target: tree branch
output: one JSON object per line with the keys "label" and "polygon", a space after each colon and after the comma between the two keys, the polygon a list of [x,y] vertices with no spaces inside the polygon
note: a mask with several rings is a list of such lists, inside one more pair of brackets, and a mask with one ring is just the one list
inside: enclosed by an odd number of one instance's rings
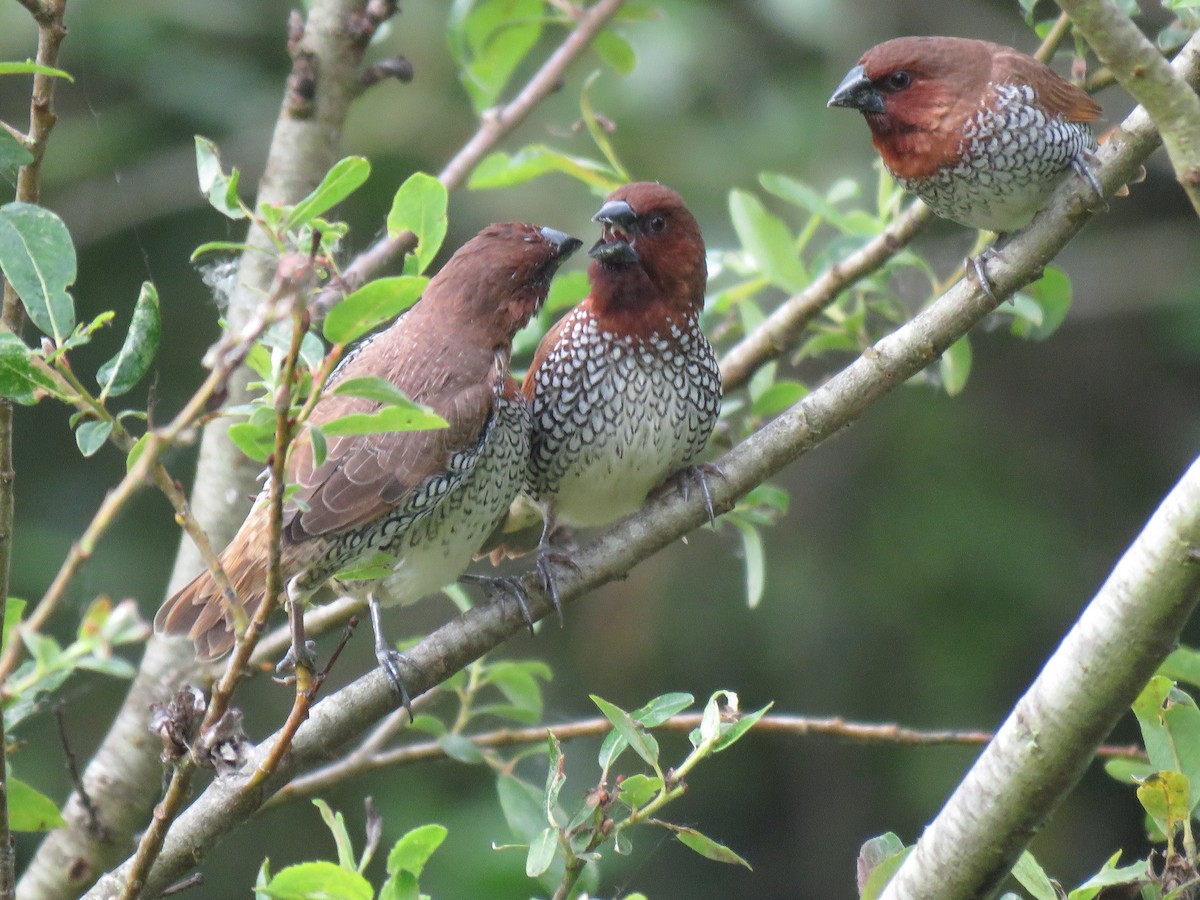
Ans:
{"label": "tree branch", "polygon": [[[950,896],[990,897],[1029,840],[1079,778],[1096,749],[1177,641],[1181,630],[1200,598],[1200,459],[1175,486],[1000,729],[995,738],[930,825],[883,893],[884,900]],[[1200,81],[1200,36],[1194,35],[1173,63],[1175,75],[1193,85]],[[1153,127],[1145,109],[1137,108],[1123,126],[1122,144]]]}
{"label": "tree branch", "polygon": [[[1012,236],[1003,256],[990,259],[987,272],[997,299],[986,297],[972,280],[962,280],[905,325],[870,348],[860,358],[718,461],[725,477],[709,482],[714,506],[724,511],[757,485],[858,418],[875,402],[926,366],[1010,294],[1031,281],[1089,219],[1090,186],[1070,178],[1028,228]],[[376,669],[315,706],[293,741],[292,752],[271,776],[248,789],[258,760],[270,752],[277,735],[267,739],[240,773],[215,781],[175,822],[147,885],[162,888],[197,864],[214,844],[259,808],[264,800],[298,774],[324,762],[394,708],[394,696],[384,674]],[[594,588],[623,576],[636,564],[707,521],[703,498],[670,492],[577,550],[573,560],[579,567],[560,570],[558,580],[563,602],[571,602]],[[470,610],[426,637],[406,653],[414,664],[409,688],[414,695],[430,688],[528,626],[515,604],[491,604]],[[1159,141],[1153,125],[1139,109],[1099,152],[1096,176],[1108,196],[1128,181]],[[537,591],[537,575],[525,575],[530,614],[538,618],[553,614],[550,602]],[[100,881],[88,896],[97,900],[122,881],[123,866]]]}
{"label": "tree branch", "polygon": [[1200,98],[1193,87],[1165,60],[1160,52],[1113,0],[1057,0],[1058,4],[1070,17],[1076,28],[1120,83],[1149,114],[1159,130],[1178,179],[1198,215],[1200,215]]}
{"label": "tree branch", "polygon": [[[817,736],[858,743],[909,746],[983,746],[994,738],[992,732],[912,729],[895,724],[875,724],[847,721],[839,717],[819,718],[782,714],[762,716],[751,731],[800,737]],[[329,765],[293,780],[263,805],[264,811],[287,803],[317,795],[350,778],[380,770],[447,758],[444,747],[435,739],[384,750],[357,751]],[[603,736],[612,728],[612,722],[602,716],[555,725],[500,729],[467,737],[480,750],[544,744],[548,730],[560,741]],[[688,733],[701,724],[702,714],[681,714],[671,718],[654,729]],[[1097,749],[1097,757],[1145,758],[1144,750],[1137,746],[1106,746]]]}
{"label": "tree branch", "polygon": [[[149,736],[150,706],[198,674],[193,649],[189,641],[150,639],[139,672],[110,730],[84,773],[85,788],[102,813],[111,841],[100,843],[88,827],[89,817],[77,794],[63,808],[67,826],[48,833],[18,885],[18,896],[35,900],[70,899],[125,854],[131,834],[144,826],[147,813],[157,797],[162,776],[157,746]],[[337,157],[342,127],[351,100],[358,94],[362,44],[349,33],[350,18],[364,9],[367,0],[314,0],[302,36],[293,49],[294,69],[275,129],[258,198],[261,203],[294,203],[314,188]],[[244,506],[227,498],[253,494],[254,467],[225,438],[226,423],[219,419],[205,428],[193,492],[192,510],[215,544],[222,545],[232,537],[245,514]],[[270,289],[275,272],[272,254],[250,251],[242,256],[228,315],[235,328],[248,319]],[[168,592],[178,589],[203,566],[198,551],[186,538],[181,544]],[[232,402],[245,395],[245,374],[230,380]],[[258,249],[271,249],[264,234],[252,229],[247,241]]]}
{"label": "tree branch", "polygon": [[[40,200],[41,168],[47,143],[56,121],[54,98],[58,78],[39,73],[34,76],[31,95],[29,134],[20,142],[34,157],[18,171],[15,201],[35,204]],[[13,402],[0,399],[0,616],[7,613],[9,598],[9,585],[14,525]],[[24,4],[38,23],[37,63],[52,67],[57,67],[61,43],[66,34],[63,18],[65,11],[65,0],[44,0],[40,3],[24,0]],[[15,862],[8,808],[9,790],[3,721],[0,716],[0,900],[7,900],[15,895]],[[12,285],[4,280],[0,325],[14,334],[21,335],[25,318],[22,304]],[[8,640],[16,641],[15,633]]]}

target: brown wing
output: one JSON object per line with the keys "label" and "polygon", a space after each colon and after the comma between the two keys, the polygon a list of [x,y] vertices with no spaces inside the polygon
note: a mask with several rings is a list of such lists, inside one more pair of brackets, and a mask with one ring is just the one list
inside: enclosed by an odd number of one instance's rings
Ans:
{"label": "brown wing", "polygon": [[1086,92],[1062,78],[1054,70],[1033,58],[1011,48],[996,45],[993,61],[993,79],[1003,83],[1026,83],[1032,85],[1041,104],[1049,113],[1060,115],[1068,121],[1081,122],[1098,120],[1102,113],[1102,107]]}
{"label": "brown wing", "polygon": [[[488,353],[452,351],[435,355],[430,342],[421,339],[420,328],[410,327],[402,333],[384,332],[347,363],[338,374],[338,381],[367,374],[386,378],[412,399],[430,406],[450,424],[447,429],[340,436],[329,441],[327,459],[315,468],[311,444],[306,440],[295,447],[289,467],[289,481],[301,486],[289,507],[285,529],[289,540],[300,541],[353,528],[385,515],[427,479],[447,471],[453,456],[478,444],[491,412],[494,395],[495,362]],[[376,412],[382,404],[361,398],[327,394],[318,404],[311,419],[317,426],[348,414]]]}

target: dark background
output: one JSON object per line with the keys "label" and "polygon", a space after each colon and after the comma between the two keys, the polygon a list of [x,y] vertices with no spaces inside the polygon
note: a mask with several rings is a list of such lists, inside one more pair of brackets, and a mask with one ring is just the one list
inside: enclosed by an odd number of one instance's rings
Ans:
{"label": "dark background", "polygon": [[[502,655],[546,659],[556,674],[547,691],[547,723],[594,715],[590,692],[632,709],[661,692],[737,690],[746,709],[774,701],[776,711],[937,728],[994,729],[1200,445],[1200,232],[1160,150],[1145,181],[1091,225],[1057,260],[1071,274],[1075,301],[1064,327],[1046,343],[1019,342],[1001,329],[974,331],[975,366],[966,392],[953,400],[925,385],[898,389],[847,431],[781,474],[792,508],[767,534],[767,589],[759,609],[747,609],[734,530],[697,533],[571,609],[564,625],[509,643]],[[162,417],[172,414],[203,377],[198,358],[217,332],[215,302],[188,254],[199,242],[242,235],[202,202],[195,185],[192,134],[214,138],[249,190],[261,168],[287,70],[284,2],[72,0],[61,64],[77,78],[59,89],[59,122],[46,158],[44,201],[64,218],[78,245],[80,319],[114,308],[125,322],[141,281],[153,277],[163,298],[164,334],[157,374]],[[726,204],[732,187],[756,191],[758,171],[783,171],[822,190],[850,175],[874,191],[876,159],[860,116],[823,107],[829,93],[865,48],[892,35],[938,33],[988,38],[1032,51],[1038,43],[1014,3],[793,0],[711,3],[666,0],[660,20],[621,28],[638,49],[638,69],[627,79],[606,71],[592,91],[597,108],[618,124],[613,144],[636,177],[664,181],[684,193],[713,248],[736,247]],[[753,873],[703,860],[659,832],[636,833],[633,857],[603,866],[602,896],[640,889],[652,897],[852,897],[858,845],[884,830],[914,841],[975,756],[975,750],[905,748],[757,734],[700,768],[670,816],[725,842],[753,864]],[[445,3],[408,1],[373,54],[405,53],[417,72],[412,85],[388,83],[369,91],[352,111],[343,150],[371,158],[373,178],[346,208],[352,252],[376,237],[396,185],[412,170],[438,171],[476,126],[444,45]],[[414,825],[437,820],[451,829],[422,882],[435,897],[529,897],[521,852],[489,849],[508,840],[488,770],[445,761],[348,784],[326,798],[358,827],[363,793],[373,794],[385,814],[385,847]],[[17,412],[17,525],[12,594],[37,599],[124,464],[111,448],[82,461],[61,408],[48,404]],[[1146,853],[1135,795],[1094,767],[1032,847],[1051,874],[1077,884],[1117,849]],[[69,591],[76,613],[97,594],[136,598],[148,617],[160,602],[179,536],[166,503],[148,490],[124,514]],[[244,896],[264,854],[276,867],[334,852],[316,811],[304,803],[253,821],[211,855],[198,896]],[[556,175],[517,189],[452,195],[448,250],[489,221],[526,218],[591,239],[597,199],[578,183]],[[503,149],[541,140],[591,156],[587,136],[559,137],[577,118],[581,80],[600,62],[591,55]],[[124,685],[88,677],[64,688],[73,749],[84,758],[106,729]],[[13,766],[21,777],[62,800],[69,790],[51,716],[45,714],[25,726]],[[291,701],[263,678],[243,695],[252,738],[273,731]],[[970,248],[971,234],[938,221],[917,242],[942,275]],[[18,4],[0,5],[0,57],[21,60],[35,52],[34,29]],[[568,745],[568,803],[596,778],[594,742]],[[450,615],[450,604],[433,599],[395,616],[393,628],[418,634]],[[0,116],[20,126],[27,116],[27,79],[0,80]],[[78,372],[90,372],[120,344],[119,326],[74,358]],[[369,642],[361,634],[337,674],[349,679],[369,666]],[[1100,94],[1109,122],[1118,123],[1131,104],[1119,87]],[[179,478],[190,478],[195,453],[178,449],[168,463]],[[804,375],[815,384],[840,362],[826,357]],[[667,759],[683,755],[683,738],[664,738]]]}

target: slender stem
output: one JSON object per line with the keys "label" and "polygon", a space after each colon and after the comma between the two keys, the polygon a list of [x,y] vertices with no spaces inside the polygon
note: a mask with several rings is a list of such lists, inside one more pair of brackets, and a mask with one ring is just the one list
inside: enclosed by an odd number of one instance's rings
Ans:
{"label": "slender stem", "polygon": [[[40,173],[46,146],[55,123],[54,96],[58,79],[37,73],[34,77],[30,108],[30,126],[28,136],[22,143],[34,158],[19,170],[15,198],[20,202],[37,203],[40,198]],[[13,404],[7,400],[0,400],[0,617],[7,612],[13,535],[15,524],[13,450]],[[67,32],[63,24],[65,0],[21,0],[39,25],[37,63],[56,67],[61,43]],[[0,900],[9,900],[16,895],[15,861],[8,807],[8,780],[3,723],[0,719]],[[18,336],[24,328],[24,314],[20,300],[11,284],[4,282],[0,324]],[[5,652],[20,642],[12,638]]]}

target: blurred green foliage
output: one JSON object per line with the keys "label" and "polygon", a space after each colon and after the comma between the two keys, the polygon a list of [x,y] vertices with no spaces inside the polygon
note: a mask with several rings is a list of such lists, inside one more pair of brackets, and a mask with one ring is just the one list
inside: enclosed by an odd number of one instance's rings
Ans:
{"label": "blurred green foliage", "polygon": [[[670,690],[704,696],[729,685],[752,707],[935,727],[994,728],[1200,442],[1200,272],[1196,224],[1164,166],[1153,162],[1148,177],[1055,261],[1070,277],[1074,302],[1063,320],[1062,287],[1045,283],[970,337],[970,380],[945,367],[881,403],[844,436],[794,465],[781,480],[791,500],[751,508],[771,529],[699,532],[573,608],[563,629],[548,628],[516,652],[544,659],[556,675],[539,696],[548,723],[592,714],[591,693],[627,708]],[[1012,2],[892,4],[876,0],[664,0],[661,15],[619,27],[620,39],[598,49],[480,173],[474,186],[451,195],[442,259],[487,221],[520,218],[589,236],[596,192],[625,171],[679,188],[697,216],[726,281],[715,279],[707,323],[714,329],[746,327],[721,295],[739,283],[738,254],[758,247],[760,305],[768,309],[865,226],[845,179],[871,190],[879,182],[866,130],[857,117],[826,115],[823,103],[843,71],[873,42],[903,33],[957,33],[1033,48],[1033,37]],[[80,323],[116,308],[123,326],[143,282],[154,281],[161,301],[161,350],[147,379],[128,396],[144,406],[151,381],[158,419],[171,415],[201,379],[200,354],[216,336],[222,263],[186,261],[201,242],[243,238],[195,188],[193,134],[210,135],[249,193],[263,158],[289,63],[284,50],[286,3],[72,1],[61,64],[76,80],[59,91],[59,120],[45,163],[44,203],[65,221],[79,254],[75,298]],[[677,811],[744,857],[755,869],[712,865],[666,839],[604,869],[604,891],[640,888],[653,897],[850,897],[859,844],[889,829],[910,844],[974,756],[969,750],[848,745],[754,733],[697,772]],[[348,256],[383,228],[395,191],[413,171],[436,172],[474,128],[474,111],[492,104],[503,76],[470,33],[446,33],[463,4],[405,3],[373,54],[404,53],[416,70],[412,84],[382,83],[355,105],[343,152],[371,159],[371,177],[341,211],[349,225]],[[448,762],[353,781],[327,796],[332,807],[357,810],[363,793],[376,796],[389,845],[421,823],[442,822],[449,834],[420,882],[434,896],[526,897],[529,883],[516,856],[489,849],[507,829],[483,768]],[[37,597],[125,462],[108,448],[81,462],[66,415],[46,404],[17,411],[17,516],[12,592]],[[747,424],[772,414],[859,349],[845,323],[862,323],[861,340],[928,298],[930,279],[947,276],[970,246],[969,234],[939,222],[915,248],[928,263],[887,272],[895,297],[863,288],[814,331],[809,348],[748,391]],[[1106,865],[1115,846],[1137,859],[1146,847],[1137,797],[1095,770],[1034,843],[1035,858],[1064,883],[1078,884]],[[177,538],[165,503],[145,492],[73,584],[62,640],[96,596],[133,597],[146,615],[160,602]],[[251,841],[226,841],[205,864],[207,893],[245,891],[265,854],[276,867],[329,855],[319,814],[296,809],[263,815]],[[74,752],[85,759],[114,713],[122,685],[92,679],[65,688],[65,719]],[[241,699],[255,737],[265,734],[290,702],[275,686],[256,682]],[[0,5],[0,59],[32,55],[34,31],[19,4]],[[21,776],[59,800],[70,790],[59,755],[22,756]],[[101,331],[71,358],[86,372],[122,351],[122,329]],[[19,123],[29,99],[27,78],[0,78],[0,116]],[[522,27],[509,35],[535,49],[512,74],[518,81],[561,32]],[[22,737],[36,747],[57,747],[54,720],[42,709],[26,721]],[[432,600],[405,614],[405,627],[420,634],[451,611]],[[566,164],[522,146],[553,146],[578,168],[519,185],[514,170],[562,172]],[[348,679],[370,665],[367,646],[352,647],[335,674]],[[570,749],[564,766],[569,785],[587,783],[586,753]],[[1115,88],[1100,95],[1114,124],[1130,104]],[[378,859],[365,872],[373,884],[397,873]],[[1014,341],[1012,331],[1031,338],[1062,322],[1047,342]],[[187,473],[188,453],[171,456],[175,473]],[[460,83],[455,60],[470,60],[469,78]],[[579,295],[577,270],[559,277]],[[816,256],[782,253],[787,242]],[[1138,734],[1133,716],[1118,738]]]}

